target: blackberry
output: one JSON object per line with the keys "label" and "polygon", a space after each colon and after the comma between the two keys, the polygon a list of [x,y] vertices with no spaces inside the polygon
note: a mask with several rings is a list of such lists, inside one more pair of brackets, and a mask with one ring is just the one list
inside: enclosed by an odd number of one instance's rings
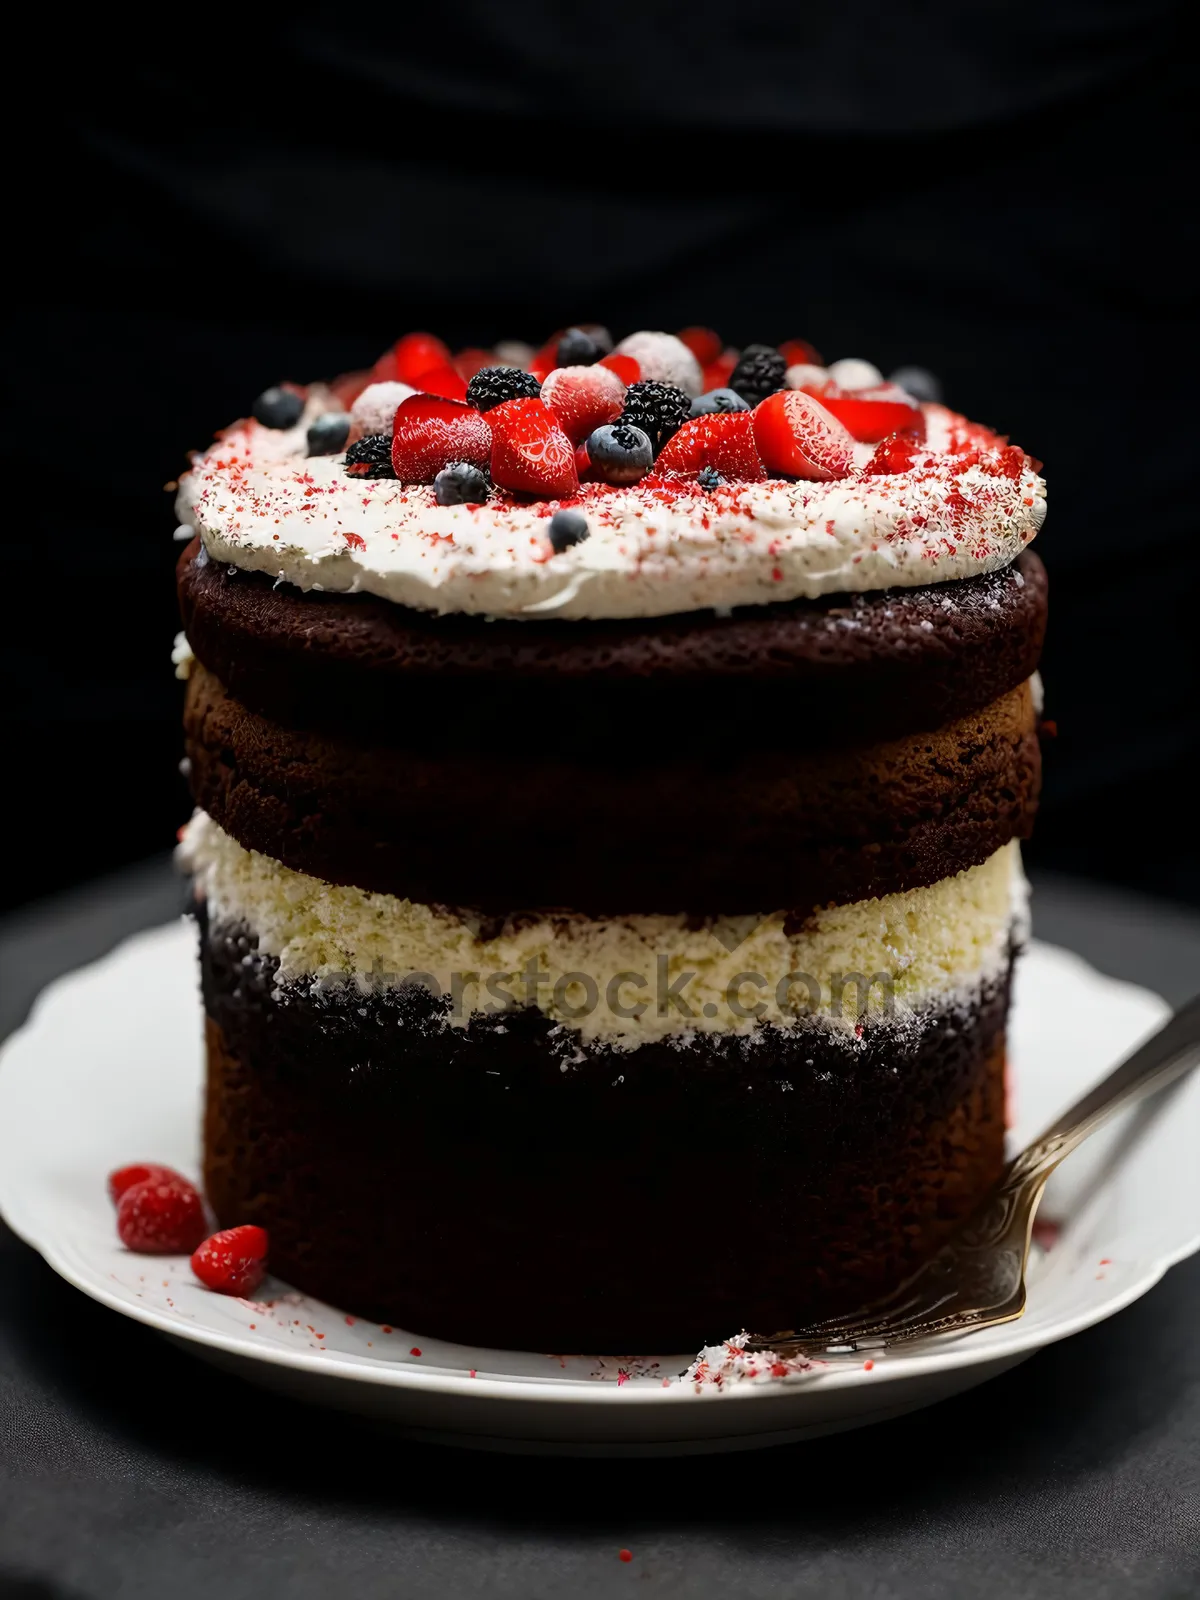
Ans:
{"label": "blackberry", "polygon": [[776,348],[762,344],[752,344],[745,347],[729,380],[729,386],[745,400],[748,406],[753,407],[785,386],[786,359]]}
{"label": "blackberry", "polygon": [[577,511],[569,510],[559,510],[551,517],[548,530],[548,537],[554,553],[558,554],[588,538],[590,530],[586,517]]}
{"label": "blackberry", "polygon": [[304,400],[293,391],[280,386],[274,386],[262,392],[253,403],[252,414],[261,425],[274,429],[283,430],[291,428],[299,421],[304,409]]}
{"label": "blackberry", "polygon": [[506,401],[519,398],[540,398],[541,384],[531,373],[512,367],[494,366],[482,368],[472,376],[467,386],[466,403],[482,413]]}
{"label": "blackberry", "polygon": [[307,455],[311,457],[337,454],[345,448],[351,419],[346,412],[330,412],[319,415],[307,429]]}
{"label": "blackberry", "polygon": [[624,408],[617,424],[639,428],[647,436],[656,455],[690,415],[691,399],[683,390],[673,385],[654,380],[641,380],[630,385],[626,392]]}
{"label": "blackberry", "polygon": [[392,438],[385,433],[361,437],[347,449],[345,457],[345,470],[348,476],[358,478],[394,478],[396,475],[392,465]]}

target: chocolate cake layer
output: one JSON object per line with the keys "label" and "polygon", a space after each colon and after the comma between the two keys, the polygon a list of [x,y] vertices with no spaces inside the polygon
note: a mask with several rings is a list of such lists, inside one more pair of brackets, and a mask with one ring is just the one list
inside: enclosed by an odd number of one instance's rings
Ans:
{"label": "chocolate cake layer", "polygon": [[745,739],[653,742],[636,768],[612,763],[606,746],[588,759],[499,748],[435,753],[288,728],[245,709],[205,667],[196,666],[189,681],[184,712],[191,785],[196,802],[239,842],[312,876],[428,903],[498,912],[563,906],[593,915],[683,911],[736,913],[854,901],[929,884],[985,860],[1011,839],[1028,837],[1036,806],[1041,764],[1031,696],[1026,683],[940,730],[883,742],[809,750],[800,738],[791,751]]}
{"label": "chocolate cake layer", "polygon": [[527,1008],[452,1029],[427,991],[411,988],[375,994],[284,985],[248,936],[218,929],[201,937],[208,1049],[205,1183],[222,1226],[253,1222],[270,1229],[273,1268],[286,1280],[345,1309],[421,1332],[478,1344],[564,1351],[686,1351],[746,1326],[765,1331],[843,1310],[894,1285],[928,1255],[998,1176],[1003,1160],[1003,1070],[1007,975],[961,1005],[907,1023],[871,1023],[857,1043],[817,1027],[793,1035],[767,1030],[750,1041],[722,1035],[622,1052],[594,1051],[562,1070],[565,1057],[543,1014]]}
{"label": "chocolate cake layer", "polygon": [[764,744],[851,742],[934,728],[980,708],[1027,679],[1036,668],[1046,625],[1046,576],[1038,557],[1027,550],[1011,568],[961,582],[736,610],[726,617],[707,612],[636,621],[488,621],[477,617],[425,614],[372,597],[306,592],[207,560],[194,540],[179,559],[178,584],[184,626],[195,655],[248,707],[292,726],[369,730],[373,739],[434,748],[585,749],[605,740],[613,764],[637,764],[646,748],[700,726]]}

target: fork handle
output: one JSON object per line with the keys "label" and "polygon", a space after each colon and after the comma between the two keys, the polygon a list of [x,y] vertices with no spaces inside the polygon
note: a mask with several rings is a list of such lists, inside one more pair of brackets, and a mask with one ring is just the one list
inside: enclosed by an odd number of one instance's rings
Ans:
{"label": "fork handle", "polygon": [[1079,1144],[1119,1110],[1163,1088],[1200,1062],[1200,995],[1186,1003],[1156,1033],[1064,1113],[1012,1162],[1005,1183],[1006,1189],[1015,1181],[1026,1182],[1038,1172],[1048,1174]]}

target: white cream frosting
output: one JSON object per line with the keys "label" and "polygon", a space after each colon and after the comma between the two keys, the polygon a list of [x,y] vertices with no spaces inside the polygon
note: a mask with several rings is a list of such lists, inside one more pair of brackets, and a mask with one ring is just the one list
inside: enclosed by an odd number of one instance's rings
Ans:
{"label": "white cream frosting", "polygon": [[197,529],[211,558],[307,589],[370,593],[418,609],[523,619],[648,617],[967,578],[1008,565],[1037,533],[1045,514],[1045,485],[1026,458],[1015,477],[1000,471],[1000,444],[941,406],[927,405],[928,454],[909,472],[881,476],[862,473],[873,447],[858,445],[852,475],[833,482],[730,483],[713,490],[584,484],[573,505],[589,519],[590,537],[555,555],[546,528],[558,502],[524,502],[499,494],[483,506],[437,506],[432,487],[347,477],[342,456],[305,457],[307,426],[330,401],[316,389],[298,426],[274,431],[251,421],[236,425],[199,457],[181,482],[178,515]]}
{"label": "white cream frosting", "polygon": [[[442,909],[318,880],[240,845],[203,812],[197,812],[183,834],[181,852],[216,927],[246,927],[261,952],[278,960],[280,980],[321,984],[355,981],[364,992],[398,985],[415,973],[453,1001],[449,1023],[464,1026],[474,1013],[504,1009],[504,993],[518,1003],[533,1003],[582,1039],[629,1048],[652,1039],[716,1032],[750,1035],[763,1022],[786,1028],[816,1024],[843,1028],[852,1039],[860,1015],[902,1023],[929,1007],[968,998],[1004,968],[1014,930],[1023,921],[1026,889],[1016,842],[983,863],[925,888],[816,911],[796,930],[783,913],[711,921],[698,927],[684,916],[638,915],[598,920],[572,914],[522,921],[486,935],[471,920]],[[854,978],[841,987],[838,974],[880,978],[865,994]]]}

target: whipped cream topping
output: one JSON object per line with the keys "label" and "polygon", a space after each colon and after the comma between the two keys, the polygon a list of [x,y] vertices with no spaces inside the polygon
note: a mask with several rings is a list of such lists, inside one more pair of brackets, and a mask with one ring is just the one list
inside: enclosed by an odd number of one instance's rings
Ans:
{"label": "whipped cream topping", "polygon": [[859,1018],[902,1026],[934,1005],[966,1000],[1004,968],[1013,939],[1022,940],[1027,890],[1015,841],[975,867],[922,888],[815,911],[797,928],[787,913],[710,920],[699,927],[684,916],[643,915],[598,919],[572,913],[521,919],[491,933],[452,911],[316,879],[242,846],[205,813],[197,812],[181,837],[181,862],[191,870],[214,927],[251,932],[262,954],[276,958],[280,983],[354,983],[365,993],[415,980],[452,1001],[447,1025],[466,1026],[477,1013],[494,1014],[513,1004],[534,1004],[563,1026],[566,1038],[630,1049],[648,1040],[708,1033],[754,1034],[763,1022],[782,1028],[819,1026],[839,1030],[853,1045]]}
{"label": "whipped cream topping", "polygon": [[834,482],[729,483],[707,492],[686,481],[618,487],[586,482],[570,504],[588,518],[590,537],[555,555],[546,528],[560,501],[530,502],[499,493],[482,506],[438,506],[431,486],[347,477],[342,456],[306,457],[306,427],[331,404],[327,393],[314,388],[297,427],[275,431],[252,421],[238,423],[198,458],[181,482],[177,507],[181,521],[196,527],[211,558],[306,589],[369,593],[418,609],[520,619],[649,617],[968,578],[1009,564],[1034,537],[1045,515],[1045,486],[1027,457],[1017,462],[994,435],[941,406],[925,405],[928,439],[917,466],[892,476],[863,473],[874,447],[859,444],[852,475]]}

